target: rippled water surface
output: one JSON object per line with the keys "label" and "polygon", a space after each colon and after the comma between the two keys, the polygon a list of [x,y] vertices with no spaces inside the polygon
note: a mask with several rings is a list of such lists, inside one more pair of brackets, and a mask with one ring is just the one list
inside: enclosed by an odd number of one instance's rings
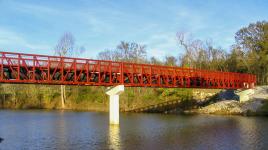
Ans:
{"label": "rippled water surface", "polygon": [[121,114],[120,126],[109,126],[108,121],[108,113],[85,112],[55,111],[18,111],[2,110],[0,113],[0,137],[4,139],[0,146],[1,150],[39,149],[102,149],[186,149],[211,150],[215,149],[222,150],[247,150],[257,150],[268,149],[268,118],[264,117],[242,117],[204,116],[200,115],[194,116],[165,115],[157,114]]}

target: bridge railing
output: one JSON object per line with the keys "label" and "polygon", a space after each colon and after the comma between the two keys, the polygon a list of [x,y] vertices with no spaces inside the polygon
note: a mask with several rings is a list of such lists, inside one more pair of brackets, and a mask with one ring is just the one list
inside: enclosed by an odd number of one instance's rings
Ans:
{"label": "bridge railing", "polygon": [[220,88],[228,89],[249,88],[253,88],[256,81],[256,76],[251,74],[202,70],[197,69],[174,67],[157,65],[143,64],[138,64],[126,62],[119,62],[103,60],[98,60],[78,58],[65,57],[41,55],[7,52],[0,52],[0,82],[5,83],[29,83],[52,84],[86,85],[94,85],[109,86],[123,84],[126,86],[159,87],[166,87],[197,88]]}

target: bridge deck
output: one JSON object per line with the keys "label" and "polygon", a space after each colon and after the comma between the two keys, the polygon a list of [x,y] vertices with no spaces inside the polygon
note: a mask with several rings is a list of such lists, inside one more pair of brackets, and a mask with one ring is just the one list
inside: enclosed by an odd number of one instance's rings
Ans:
{"label": "bridge deck", "polygon": [[0,52],[0,83],[23,83],[46,84],[86,85],[97,86],[111,86],[123,84],[123,85],[133,87],[161,87],[184,88],[213,88],[228,89],[253,88],[256,81],[256,76],[251,74],[245,74],[237,73],[202,70],[186,68],[163,66],[158,65],[140,64],[100,60],[85,59],[79,58],[62,57],[30,54],[7,52]]}

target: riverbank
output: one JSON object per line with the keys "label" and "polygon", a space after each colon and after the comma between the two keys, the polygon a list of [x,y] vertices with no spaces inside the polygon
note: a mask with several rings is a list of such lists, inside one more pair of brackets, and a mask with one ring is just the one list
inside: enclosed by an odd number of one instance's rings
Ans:
{"label": "riverbank", "polygon": [[[123,111],[149,106],[153,106],[162,103],[167,103],[181,99],[184,99],[173,110],[174,106],[160,107],[161,111],[148,111],[151,112],[181,114],[206,114],[229,115],[267,115],[268,109],[268,86],[259,86],[254,89],[254,93],[251,97],[250,101],[242,103],[238,102],[238,96],[231,90],[198,89],[186,89],[170,88],[166,89],[162,88],[126,88],[125,92],[120,97],[120,109]],[[64,110],[87,111],[109,112],[109,101],[108,97],[105,93],[105,87],[69,86],[66,87],[66,93],[67,99],[65,102],[65,107],[62,108],[60,96],[60,90],[59,86],[41,85],[16,85],[2,84],[0,87],[1,92],[0,97],[0,109],[39,109]],[[171,110],[166,110],[167,108]]]}
{"label": "riverbank", "polygon": [[[225,95],[223,93],[223,97],[220,97],[220,95],[218,95],[219,97],[217,102],[208,105],[203,107],[198,107],[200,108],[196,109],[185,110],[184,113],[189,114],[206,114],[227,115],[244,115],[248,116],[257,115],[268,116],[268,86],[259,86],[254,89],[254,94],[250,95],[250,100],[245,102],[240,102],[235,98],[238,98],[234,95],[230,97],[230,93]],[[225,100],[226,96],[227,97],[232,99],[226,100]]]}
{"label": "riverbank", "polygon": [[[109,104],[109,97],[105,93],[107,87],[97,86],[66,86],[66,96],[64,108],[62,107],[61,98],[61,89],[59,85],[42,85],[20,84],[0,84],[0,109],[54,109],[80,110],[89,111],[102,111],[107,112]],[[177,88],[156,88],[126,87],[124,92],[120,96],[120,109],[124,110],[136,108],[156,103],[160,103],[166,101],[176,100],[178,99],[192,97],[193,89]]]}
{"label": "riverbank", "polygon": [[224,115],[242,115],[246,116],[259,115],[263,115],[268,116],[268,101],[266,100],[253,100],[243,103],[241,103],[235,100],[224,100],[226,101],[222,101],[197,109],[193,109],[184,111],[185,114],[205,114]]}

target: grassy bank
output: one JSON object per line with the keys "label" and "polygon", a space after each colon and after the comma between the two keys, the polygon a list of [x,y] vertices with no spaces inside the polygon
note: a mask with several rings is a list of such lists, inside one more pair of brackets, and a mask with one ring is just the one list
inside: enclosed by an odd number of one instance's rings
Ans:
{"label": "grassy bank", "polygon": [[[19,84],[0,84],[0,108],[23,109],[61,109],[61,95],[60,86],[56,85],[41,85]],[[179,99],[183,97],[191,97],[193,89],[188,89],[170,88],[166,89],[162,88],[144,88],[136,87],[134,88],[125,88],[125,92],[120,96],[120,109],[131,109],[152,104],[158,103],[166,101]],[[81,110],[100,111],[108,111],[108,97],[105,93],[106,87],[76,86],[66,86],[66,100],[65,109]]]}

